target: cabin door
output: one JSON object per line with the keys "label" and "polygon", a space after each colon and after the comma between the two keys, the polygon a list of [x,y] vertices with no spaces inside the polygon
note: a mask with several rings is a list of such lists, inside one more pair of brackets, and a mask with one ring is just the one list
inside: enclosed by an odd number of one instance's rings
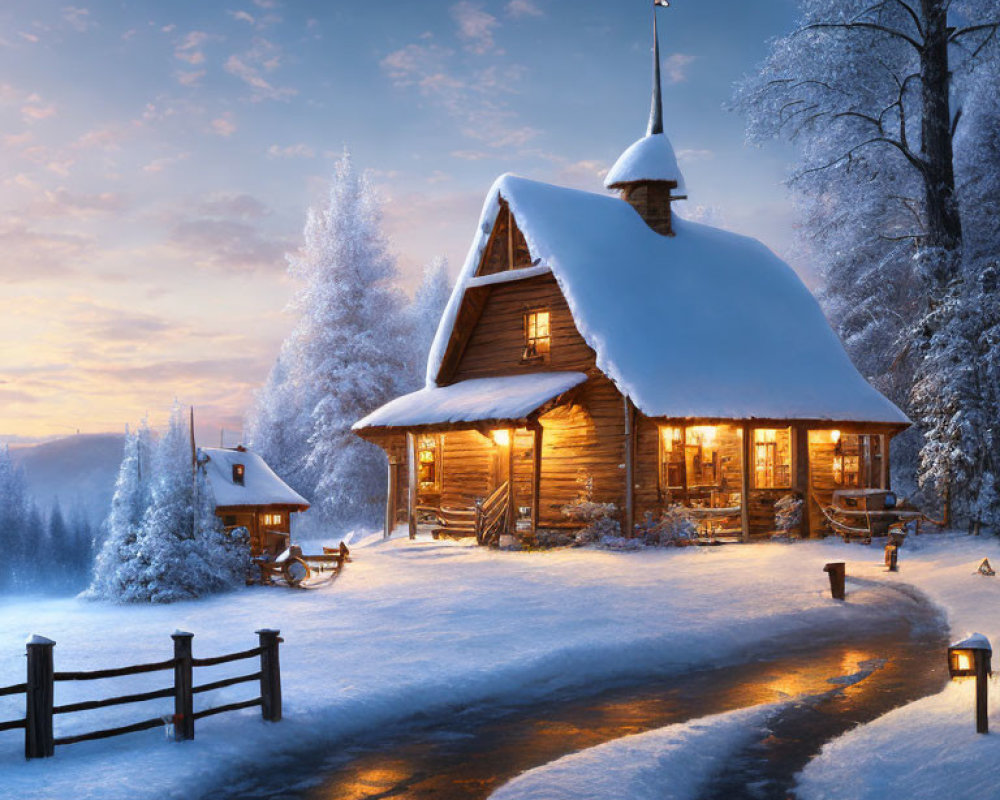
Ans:
{"label": "cabin door", "polygon": [[535,435],[534,431],[524,428],[513,430],[513,436],[499,437],[500,441],[494,449],[492,466],[490,492],[494,491],[504,483],[510,481],[513,493],[512,507],[515,515],[515,523],[521,531],[533,530],[535,517],[534,510],[536,504],[535,491],[536,482]]}

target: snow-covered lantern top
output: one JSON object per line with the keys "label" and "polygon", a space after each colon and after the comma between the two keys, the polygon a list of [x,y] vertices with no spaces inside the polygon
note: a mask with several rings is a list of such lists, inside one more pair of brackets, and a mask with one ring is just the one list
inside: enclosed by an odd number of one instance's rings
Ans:
{"label": "snow-covered lantern top", "polygon": [[984,663],[986,675],[991,674],[991,661],[992,649],[989,641],[985,635],[974,633],[965,639],[952,645],[948,649],[948,663],[951,678],[972,677],[977,676],[977,667],[980,662]]}
{"label": "snow-covered lantern top", "polygon": [[622,198],[631,205],[655,232],[668,236],[673,236],[671,202],[684,198],[685,185],[672,144],[664,132],[660,66],[659,42],[656,18],[654,13],[654,57],[653,90],[650,117],[646,135],[637,141],[624,152],[606,176],[605,188],[621,192]]}

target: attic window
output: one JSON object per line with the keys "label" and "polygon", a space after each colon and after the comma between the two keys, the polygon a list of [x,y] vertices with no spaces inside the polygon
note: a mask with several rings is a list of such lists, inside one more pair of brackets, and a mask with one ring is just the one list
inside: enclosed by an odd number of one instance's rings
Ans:
{"label": "attic window", "polygon": [[245,465],[240,463],[232,464],[232,481],[234,485],[245,486]]}
{"label": "attic window", "polygon": [[544,361],[550,352],[551,339],[550,322],[550,312],[546,310],[537,310],[524,313],[524,348],[522,356],[522,362],[535,361]]}

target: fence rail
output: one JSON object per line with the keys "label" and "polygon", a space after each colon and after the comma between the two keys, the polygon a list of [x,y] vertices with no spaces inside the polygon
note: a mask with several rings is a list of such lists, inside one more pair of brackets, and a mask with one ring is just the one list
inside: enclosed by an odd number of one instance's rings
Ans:
{"label": "fence rail", "polygon": [[[0,722],[0,732],[24,728],[25,732],[25,754],[28,759],[51,757],[55,747],[116,736],[172,724],[176,741],[194,739],[196,720],[223,713],[260,706],[264,721],[279,722],[282,715],[279,651],[280,631],[265,629],[257,631],[259,646],[250,649],[208,658],[194,658],[192,654],[193,634],[179,631],[173,634],[174,658],[158,662],[106,669],[82,671],[55,671],[53,667],[54,641],[35,635],[27,641],[27,682],[0,688],[0,697],[24,693],[26,711],[25,718]],[[62,737],[54,737],[53,716],[174,697],[174,713],[121,726]],[[54,705],[55,682],[103,680],[173,669],[174,678],[173,687],[107,698]],[[194,712],[194,695],[250,682],[259,682],[260,695],[251,699]],[[255,672],[195,686],[193,668],[214,666],[258,657],[261,668]]]}

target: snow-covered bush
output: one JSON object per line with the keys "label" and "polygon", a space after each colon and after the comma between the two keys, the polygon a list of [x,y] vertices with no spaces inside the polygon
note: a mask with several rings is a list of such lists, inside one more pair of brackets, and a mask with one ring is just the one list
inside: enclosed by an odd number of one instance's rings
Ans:
{"label": "snow-covered bush", "polygon": [[784,535],[795,535],[799,533],[802,520],[803,502],[802,498],[796,494],[786,494],[775,503],[775,522],[777,530]]}
{"label": "snow-covered bush", "polygon": [[669,507],[658,519],[650,512],[646,512],[643,522],[637,527],[644,543],[649,546],[659,546],[682,545],[696,538],[698,533],[697,526],[688,509],[678,503]]}
{"label": "snow-covered bush", "polygon": [[581,499],[562,508],[563,515],[574,521],[585,525],[576,534],[575,540],[579,544],[586,544],[598,542],[605,537],[621,537],[621,528],[619,523],[617,506],[613,503],[599,503],[589,500]]}

